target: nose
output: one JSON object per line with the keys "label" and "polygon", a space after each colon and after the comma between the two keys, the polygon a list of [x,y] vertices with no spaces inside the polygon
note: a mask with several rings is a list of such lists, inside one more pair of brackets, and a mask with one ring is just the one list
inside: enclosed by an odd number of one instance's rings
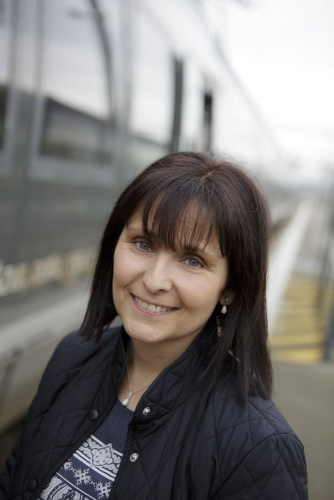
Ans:
{"label": "nose", "polygon": [[156,253],[148,263],[145,271],[143,277],[143,283],[149,293],[167,292],[171,290],[173,285],[172,282],[172,257],[166,252],[161,251]]}

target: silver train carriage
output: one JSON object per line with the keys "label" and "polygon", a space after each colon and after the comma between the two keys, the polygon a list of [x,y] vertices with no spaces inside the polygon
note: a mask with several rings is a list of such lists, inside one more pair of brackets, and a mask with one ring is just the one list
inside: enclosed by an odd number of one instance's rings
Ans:
{"label": "silver train carriage", "polygon": [[208,29],[199,2],[192,0],[157,2],[153,0],[0,0],[0,432],[9,427],[24,414],[36,390],[43,369],[59,338],[78,326],[85,306],[87,285],[94,261],[100,233],[117,194],[128,179],[155,158],[176,150],[204,150],[223,151],[242,162],[265,180],[276,222],[284,216],[287,203],[286,191],[279,184],[285,159],[269,130],[228,63],[219,45]]}

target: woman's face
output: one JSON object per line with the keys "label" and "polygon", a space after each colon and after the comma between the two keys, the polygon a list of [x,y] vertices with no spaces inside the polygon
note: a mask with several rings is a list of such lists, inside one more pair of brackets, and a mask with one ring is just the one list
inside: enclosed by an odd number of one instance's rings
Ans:
{"label": "woman's face", "polygon": [[122,319],[124,327],[129,336],[144,342],[153,343],[181,339],[184,344],[188,346],[201,330],[211,315],[218,302],[224,303],[222,292],[228,276],[228,267],[226,259],[222,256],[217,242],[214,238],[206,246],[199,244],[199,249],[194,252],[179,247],[176,252],[155,247],[154,241],[146,238],[143,233],[141,215],[135,215],[123,229],[114,253],[113,299],[117,311]]}

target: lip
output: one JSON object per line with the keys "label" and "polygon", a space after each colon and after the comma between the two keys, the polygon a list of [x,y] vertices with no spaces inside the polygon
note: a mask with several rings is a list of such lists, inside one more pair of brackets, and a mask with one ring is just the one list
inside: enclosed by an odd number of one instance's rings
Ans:
{"label": "lip", "polygon": [[[146,315],[151,317],[154,316],[154,317],[168,314],[176,310],[178,308],[151,302],[147,300],[141,298],[131,293],[132,302],[133,302],[135,308],[142,313]],[[164,310],[157,311],[149,310],[143,307],[141,303],[139,302],[144,302],[145,304],[152,305],[156,307],[164,309]]]}

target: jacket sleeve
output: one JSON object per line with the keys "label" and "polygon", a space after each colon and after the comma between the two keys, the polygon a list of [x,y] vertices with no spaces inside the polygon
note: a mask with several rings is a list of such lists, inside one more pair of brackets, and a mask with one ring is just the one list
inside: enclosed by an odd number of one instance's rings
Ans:
{"label": "jacket sleeve", "polygon": [[[26,425],[30,420],[36,418],[35,409],[39,410],[41,405],[40,396],[41,388],[45,382],[54,377],[57,370],[62,372],[65,361],[59,364],[59,359],[63,359],[63,354],[66,350],[72,353],[75,349],[78,342],[76,332],[74,332],[63,339],[59,344],[53,354],[45,370],[36,395],[28,412],[21,437],[15,446],[12,452],[8,458],[4,467],[0,475],[0,500],[5,500],[10,492],[15,480],[15,476],[17,467],[21,458],[21,441],[24,442],[23,436]],[[52,399],[53,395],[52,391],[48,391],[48,398]],[[71,360],[71,354],[65,358]],[[65,379],[68,372],[64,372]]]}
{"label": "jacket sleeve", "polygon": [[227,478],[222,481],[219,489],[211,496],[212,500],[224,499],[235,500],[253,500],[257,499],[284,500],[308,500],[306,463],[302,444],[294,434],[279,434],[265,438],[260,444],[251,450],[237,467],[231,471]]}

